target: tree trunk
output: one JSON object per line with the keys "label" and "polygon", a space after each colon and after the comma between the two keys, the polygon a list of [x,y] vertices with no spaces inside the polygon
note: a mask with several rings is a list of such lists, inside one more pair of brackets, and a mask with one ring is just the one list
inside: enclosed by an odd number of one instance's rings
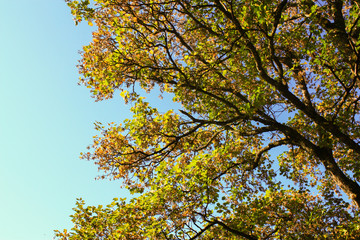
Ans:
{"label": "tree trunk", "polygon": [[327,148],[321,148],[319,147],[315,152],[316,156],[318,156],[321,161],[324,165],[326,169],[326,170],[330,172],[334,181],[348,196],[353,202],[357,208],[360,208],[360,187],[358,183],[352,180],[347,176],[344,173],[339,167],[334,158],[331,149]]}

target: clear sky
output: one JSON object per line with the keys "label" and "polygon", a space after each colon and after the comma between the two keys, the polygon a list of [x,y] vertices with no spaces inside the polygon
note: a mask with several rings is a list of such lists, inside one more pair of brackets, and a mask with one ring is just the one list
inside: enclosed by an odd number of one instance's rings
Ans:
{"label": "clear sky", "polygon": [[126,196],[125,191],[119,188],[120,182],[93,180],[98,174],[96,166],[91,162],[79,159],[79,153],[86,150],[96,132],[93,127],[94,121],[107,122],[119,122],[128,117],[129,112],[119,97],[114,100],[95,103],[87,89],[77,85],[78,75],[76,65],[79,58],[78,50],[91,39],[91,28],[84,24],[75,26],[69,9],[63,0],[23,0],[11,1],[0,0],[0,149],[0,240],[48,240],[54,238],[53,229],[71,228],[72,224],[69,217],[75,204],[76,198],[81,197],[90,205],[109,204],[114,197]]}

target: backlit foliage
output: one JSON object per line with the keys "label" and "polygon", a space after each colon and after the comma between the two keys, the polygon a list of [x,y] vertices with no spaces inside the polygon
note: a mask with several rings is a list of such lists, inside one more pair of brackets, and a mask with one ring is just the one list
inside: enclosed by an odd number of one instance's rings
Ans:
{"label": "backlit foliage", "polygon": [[[92,42],[83,48],[79,69],[82,76],[81,83],[90,88],[95,100],[104,100],[120,93],[126,103],[132,103],[133,118],[121,123],[95,124],[100,133],[95,137],[90,151],[81,157],[94,161],[106,177],[122,180],[124,186],[137,196],[130,200],[118,199],[106,207],[85,206],[84,200],[79,200],[72,218],[75,225],[71,231],[56,231],[58,239],[309,239],[360,239],[359,209],[360,203],[360,127],[359,123],[360,79],[360,18],[359,1],[257,0],[98,0],[94,2],[67,0],[77,23],[87,21],[96,27]],[[139,86],[150,94],[155,91],[170,93],[179,108],[164,113],[149,104],[141,94],[135,91]],[[269,151],[278,147],[283,154],[271,157]]]}

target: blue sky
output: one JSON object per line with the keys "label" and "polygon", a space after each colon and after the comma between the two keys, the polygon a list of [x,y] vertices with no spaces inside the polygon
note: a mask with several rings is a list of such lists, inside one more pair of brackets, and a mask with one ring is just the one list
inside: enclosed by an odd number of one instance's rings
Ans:
{"label": "blue sky", "polygon": [[0,0],[0,165],[0,240],[39,240],[52,239],[54,229],[71,228],[72,224],[69,217],[75,204],[76,198],[81,197],[89,204],[93,205],[110,203],[112,198],[126,196],[126,192],[120,189],[120,183],[115,181],[93,180],[98,174],[96,166],[91,162],[79,159],[79,153],[86,150],[86,146],[91,144],[92,136],[98,133],[93,128],[94,121],[107,122],[120,122],[129,116],[128,107],[124,105],[119,96],[109,101],[95,103],[87,89],[77,85],[78,74],[75,66],[79,57],[78,50],[91,39],[91,28],[85,24],[75,26],[69,9],[63,0],[24,0],[10,1]]}

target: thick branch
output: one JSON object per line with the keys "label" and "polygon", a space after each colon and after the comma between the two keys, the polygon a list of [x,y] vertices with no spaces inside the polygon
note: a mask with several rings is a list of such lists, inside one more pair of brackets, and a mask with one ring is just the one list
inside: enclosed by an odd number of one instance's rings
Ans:
{"label": "thick branch", "polygon": [[313,107],[305,105],[302,101],[291,92],[286,85],[279,82],[269,76],[267,72],[263,66],[262,60],[256,48],[247,35],[245,31],[242,27],[239,21],[230,14],[222,5],[219,0],[214,0],[217,4],[218,9],[223,12],[225,16],[232,20],[240,34],[244,37],[247,47],[252,54],[254,58],[257,68],[262,79],[268,83],[273,86],[288,100],[298,109],[303,112],[311,119],[316,123],[321,126],[327,131],[331,133],[342,142],[352,149],[356,152],[360,154],[360,145],[358,144],[346,134],[341,131],[338,126],[327,120],[316,112],[316,111]]}
{"label": "thick branch", "polygon": [[342,170],[341,170],[333,157],[331,149],[318,147],[314,149],[313,153],[321,160],[325,167],[327,171],[331,173],[333,179],[340,188],[346,193],[356,206],[358,208],[360,208],[360,186],[356,182],[352,180],[344,174]]}

